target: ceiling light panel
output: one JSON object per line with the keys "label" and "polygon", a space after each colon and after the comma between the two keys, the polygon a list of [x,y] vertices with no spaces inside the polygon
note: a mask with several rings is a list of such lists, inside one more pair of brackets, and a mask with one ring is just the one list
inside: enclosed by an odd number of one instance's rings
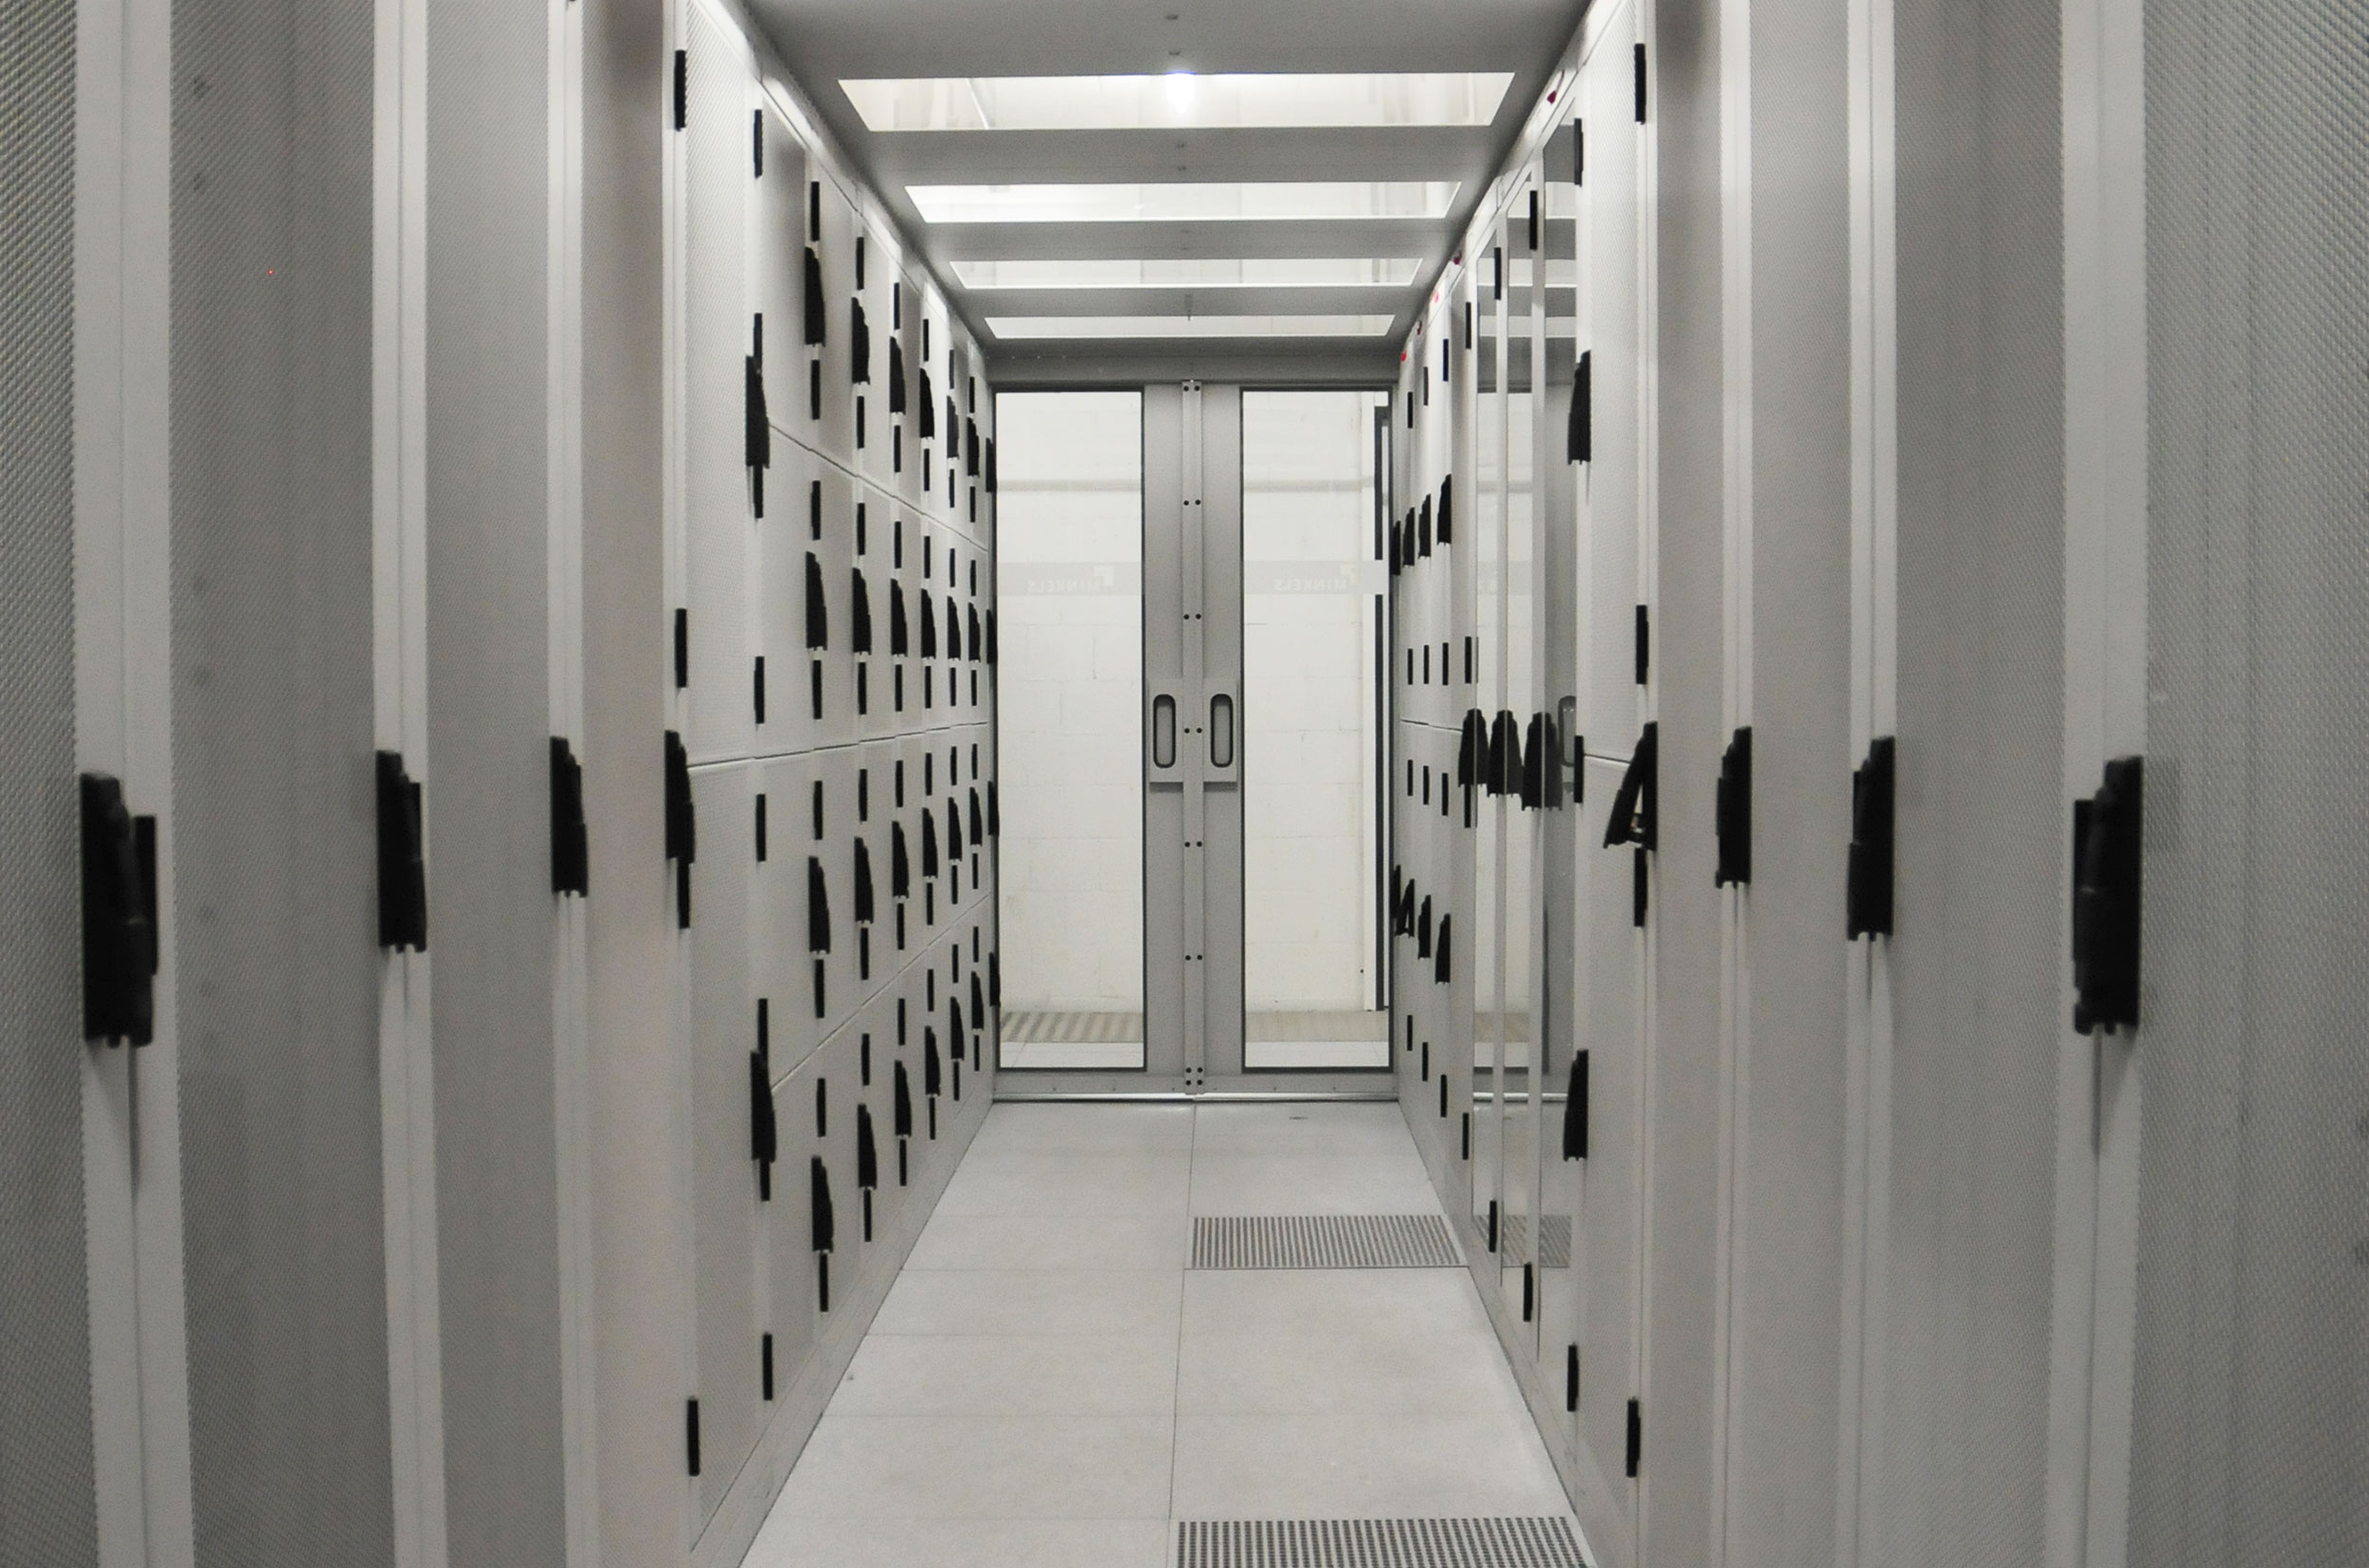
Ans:
{"label": "ceiling light panel", "polygon": [[972,290],[1028,288],[1056,289],[1412,286],[1421,263],[1418,259],[1316,259],[1295,258],[1221,260],[1220,259],[957,261],[949,264],[962,287]]}
{"label": "ceiling light panel", "polygon": [[925,221],[931,224],[1001,223],[1310,221],[1368,219],[1438,219],[1447,216],[1458,189],[1457,182],[1274,182],[1130,184],[908,186],[907,192]]}
{"label": "ceiling light panel", "polygon": [[1165,75],[841,80],[841,87],[871,132],[1430,126],[1484,126],[1492,122],[1512,73],[1234,74],[1197,75],[1180,70]]}
{"label": "ceiling light panel", "polygon": [[986,317],[986,326],[999,339],[1123,338],[1355,337],[1378,336],[1386,332],[1395,317],[1387,315],[1318,315],[1216,316],[1159,315]]}

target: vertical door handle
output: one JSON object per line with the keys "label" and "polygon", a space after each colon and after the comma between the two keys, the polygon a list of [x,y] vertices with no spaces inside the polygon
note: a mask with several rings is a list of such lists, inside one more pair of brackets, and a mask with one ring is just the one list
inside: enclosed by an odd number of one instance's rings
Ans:
{"label": "vertical door handle", "polygon": [[1209,739],[1211,766],[1221,769],[1233,766],[1235,752],[1234,729],[1234,703],[1229,694],[1219,694],[1212,696],[1210,703]]}
{"label": "vertical door handle", "polygon": [[1155,767],[1167,768],[1175,766],[1177,754],[1176,703],[1172,694],[1161,694],[1154,697],[1152,719],[1152,760]]}

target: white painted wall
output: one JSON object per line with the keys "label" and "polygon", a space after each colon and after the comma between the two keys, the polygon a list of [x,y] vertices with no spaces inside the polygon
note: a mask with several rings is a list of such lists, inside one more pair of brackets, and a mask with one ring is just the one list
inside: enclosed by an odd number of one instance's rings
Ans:
{"label": "white painted wall", "polygon": [[1364,392],[1252,392],[1243,398],[1245,924],[1246,1010],[1370,1008],[1374,992],[1374,595],[1383,591],[1384,568],[1373,559],[1373,412],[1379,397]]}
{"label": "white painted wall", "polygon": [[1001,829],[1002,931],[1006,1010],[1141,1011],[1143,931],[1141,751],[1141,397],[1136,393],[1000,393],[998,398]]}

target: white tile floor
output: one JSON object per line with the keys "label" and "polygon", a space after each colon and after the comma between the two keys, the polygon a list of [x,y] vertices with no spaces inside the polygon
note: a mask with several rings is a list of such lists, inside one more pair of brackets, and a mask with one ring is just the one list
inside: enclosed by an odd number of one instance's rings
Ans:
{"label": "white tile floor", "polygon": [[1394,1105],[1257,1106],[999,1105],[989,1114],[759,1535],[747,1568],[1166,1568],[1179,1520],[1566,1513],[1565,1500],[1467,1274],[1461,1271],[1226,1271],[1187,1270],[1191,1215],[1438,1212],[1423,1167]]}

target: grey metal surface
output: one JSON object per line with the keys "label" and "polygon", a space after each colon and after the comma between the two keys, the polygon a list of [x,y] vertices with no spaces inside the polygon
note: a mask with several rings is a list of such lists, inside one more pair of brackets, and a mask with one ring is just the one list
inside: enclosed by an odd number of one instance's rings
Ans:
{"label": "grey metal surface", "polygon": [[2059,987],[2066,822],[2062,814],[2063,562],[2060,81],[2057,6],[2018,0],[1976,9],[1908,0],[1896,8],[1898,355],[1898,835],[1888,1230],[1872,1241],[1886,1311],[1870,1343],[1883,1391],[1863,1471],[1862,1562],[2024,1565],[2040,1559],[2050,1355]]}
{"label": "grey metal surface", "polygon": [[0,1344],[0,1564],[95,1564],[97,1553],[81,1141],[79,800],[75,776],[73,275],[75,4],[40,0],[11,9],[0,66],[8,153],[0,162],[0,726],[10,739],[0,750],[0,883],[11,891],[0,912],[0,1299],[9,1303]]}
{"label": "grey metal surface", "polygon": [[1456,1268],[1463,1264],[1444,1221],[1436,1215],[1195,1217],[1190,1268],[1207,1270]]}
{"label": "grey metal surface", "polygon": [[363,0],[212,4],[175,4],[172,324],[172,683],[186,1287],[196,1562],[228,1568],[391,1562],[393,1544],[379,1083],[379,992],[372,796],[371,238],[374,8]]}
{"label": "grey metal surface", "polygon": [[1638,1558],[1653,1568],[1718,1561],[1715,1515],[1722,1092],[1721,1030],[1722,895],[1714,885],[1713,786],[1727,735],[1723,706],[1727,655],[1723,394],[1725,387],[1721,50],[1714,7],[1696,3],[1655,8],[1650,37],[1649,127],[1659,165],[1649,197],[1655,205],[1657,492],[1647,524],[1654,563],[1652,695],[1658,728],[1658,840],[1650,880],[1649,1214],[1642,1414]]}
{"label": "grey metal surface", "polygon": [[2369,333],[2357,283],[2369,244],[2368,106],[2354,47],[2369,16],[2359,3],[2211,6],[2179,0],[2147,9],[2149,664],[2143,989],[2136,1059],[2143,1089],[2129,1560],[2168,1565],[2369,1560],[2369,1068],[2359,1028],[2369,996],[2360,962],[2369,844],[2359,810],[2369,750],[2369,707],[2361,684],[2369,599],[2360,555],[2365,402],[2360,371]]}
{"label": "grey metal surface", "polygon": [[453,1568],[559,1566],[567,1555],[560,1351],[559,1209],[552,967],[557,929],[549,867],[550,602],[547,386],[548,21],[535,8],[435,0],[428,19],[426,216],[426,604],[429,837],[438,849],[428,927],[437,940],[433,1010],[438,1271],[447,1550]]}
{"label": "grey metal surface", "polygon": [[1568,1521],[1556,1515],[1527,1518],[1453,1518],[1182,1522],[1178,1525],[1176,1568],[1580,1568],[1584,1559]]}
{"label": "grey metal surface", "polygon": [[1840,1431],[1845,1065],[1844,866],[1849,802],[1851,670],[1850,411],[1845,17],[1842,0],[1773,0],[1751,11],[1752,387],[1751,674],[1747,711],[1752,726],[1751,886],[1738,896],[1745,983],[1738,1017],[1726,1499],[1727,1561],[1740,1565],[1835,1561],[1836,1447],[1803,1436]]}

